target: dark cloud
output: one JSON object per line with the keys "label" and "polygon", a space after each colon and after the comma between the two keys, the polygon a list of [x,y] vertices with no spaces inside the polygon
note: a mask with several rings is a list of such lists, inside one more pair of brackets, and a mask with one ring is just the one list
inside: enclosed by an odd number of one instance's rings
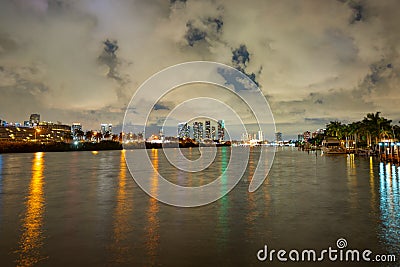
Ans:
{"label": "dark cloud", "polygon": [[167,105],[159,103],[156,103],[153,108],[155,110],[168,110],[170,109]]}
{"label": "dark cloud", "polygon": [[239,46],[239,48],[233,50],[232,53],[232,62],[235,66],[239,66],[243,68],[243,70],[246,66],[246,65],[250,60],[250,54],[247,49],[246,45],[243,44]]}
{"label": "dark cloud", "polygon": [[[250,61],[250,54],[248,50],[247,49],[246,45],[243,44],[239,46],[239,48],[232,50],[232,63],[235,68],[243,73],[249,78],[259,87],[260,85],[258,81],[256,79],[256,74],[253,72],[249,72],[251,73],[246,72],[247,63],[251,62]],[[262,68],[261,66],[257,74],[261,74]]]}
{"label": "dark cloud", "polygon": [[194,24],[190,21],[186,23],[187,31],[185,37],[189,46],[194,46],[195,43],[205,40],[206,36],[206,32],[192,25]]}
{"label": "dark cloud", "polygon": [[188,1],[186,0],[170,0],[170,3],[173,4],[178,3],[176,2],[185,3]]}
{"label": "dark cloud", "polygon": [[102,52],[98,59],[102,63],[108,66],[109,70],[107,75],[109,77],[119,81],[121,79],[118,74],[117,71],[117,66],[119,65],[119,61],[117,57],[116,52],[119,48],[119,47],[116,40],[112,40],[106,39],[103,43],[104,47]]}
{"label": "dark cloud", "polygon": [[353,12],[351,20],[351,23],[353,23],[361,21],[364,19],[364,10],[363,6],[359,3],[354,2],[350,1],[349,5],[351,8]]}
{"label": "dark cloud", "polygon": [[384,81],[393,71],[393,67],[391,63],[386,63],[388,62],[384,60],[380,60],[380,61],[374,63],[370,65],[370,71],[365,77],[360,85],[360,89],[364,90],[370,93],[374,88],[376,88],[377,84]]}
{"label": "dark cloud", "polygon": [[225,79],[225,85],[228,85],[226,86],[232,85],[235,91],[248,90],[257,90],[258,83],[257,83],[252,79],[255,79],[255,73],[253,77],[243,71],[245,70],[237,69],[245,75],[252,80],[253,83],[249,82],[248,80],[241,76],[236,73],[236,71],[233,71],[229,69],[223,68],[218,68],[217,72]]}
{"label": "dark cloud", "polygon": [[221,17],[217,18],[208,17],[205,21],[204,23],[210,27],[215,33],[220,33],[222,30],[223,25],[224,25],[223,21]]}
{"label": "dark cloud", "polygon": [[129,77],[125,75],[125,76],[121,74],[118,70],[118,68],[121,64],[121,60],[117,56],[116,52],[117,52],[119,48],[117,40],[112,40],[106,39],[103,43],[104,47],[102,52],[98,59],[101,63],[106,65],[109,69],[107,75],[107,77],[112,79],[118,82],[119,87],[115,88],[117,95],[118,99],[126,99],[125,90],[125,86],[130,82]]}

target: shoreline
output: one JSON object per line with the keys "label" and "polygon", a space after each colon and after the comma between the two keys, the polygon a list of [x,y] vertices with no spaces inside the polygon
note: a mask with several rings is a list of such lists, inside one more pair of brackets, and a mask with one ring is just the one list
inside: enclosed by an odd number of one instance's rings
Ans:
{"label": "shoreline", "polygon": [[49,143],[39,143],[17,142],[0,142],[0,154],[17,153],[25,153],[48,152],[61,152],[84,151],[91,151],[114,150],[123,150],[122,146],[119,142],[111,141],[102,141],[98,143],[93,143],[89,142],[79,143],[76,145],[72,143],[57,142]]}
{"label": "shoreline", "polygon": [[[119,150],[128,149],[126,150],[137,149],[151,149],[174,148],[180,148],[199,147],[199,144],[189,143],[181,143],[167,144],[155,143],[151,143],[145,142],[134,144],[124,145],[117,141],[111,141],[107,140],[96,143],[88,142],[79,142],[78,144],[61,142],[44,143],[22,142],[0,142],[0,154],[19,153],[53,152],[62,152],[85,151],[96,151]],[[217,147],[224,146],[231,146],[230,142],[225,144],[216,144]]]}

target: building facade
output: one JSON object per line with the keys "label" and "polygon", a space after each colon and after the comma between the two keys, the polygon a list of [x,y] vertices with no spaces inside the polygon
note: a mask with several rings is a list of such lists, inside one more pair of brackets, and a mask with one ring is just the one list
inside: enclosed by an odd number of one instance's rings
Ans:
{"label": "building facade", "polygon": [[218,139],[219,141],[223,141],[225,137],[225,125],[224,120],[218,120]]}
{"label": "building facade", "polygon": [[180,138],[190,138],[190,127],[187,122],[183,122],[178,124],[178,130],[177,137]]}
{"label": "building facade", "polygon": [[40,120],[40,114],[31,114],[30,116],[29,123],[30,121],[30,126],[37,126],[39,124]]}

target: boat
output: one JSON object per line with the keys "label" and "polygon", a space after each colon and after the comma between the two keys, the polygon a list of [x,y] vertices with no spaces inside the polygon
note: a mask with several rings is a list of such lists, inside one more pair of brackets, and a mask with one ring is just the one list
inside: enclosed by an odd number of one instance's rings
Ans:
{"label": "boat", "polygon": [[321,149],[323,152],[323,154],[346,154],[347,152],[346,148],[342,146],[340,141],[333,137],[328,137],[323,140]]}

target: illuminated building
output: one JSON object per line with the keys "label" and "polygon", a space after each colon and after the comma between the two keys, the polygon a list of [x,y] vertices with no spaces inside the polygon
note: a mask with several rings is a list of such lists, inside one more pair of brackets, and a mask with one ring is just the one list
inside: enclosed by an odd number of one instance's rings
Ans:
{"label": "illuminated building", "polygon": [[262,131],[258,131],[258,141],[262,141],[260,142],[264,141],[263,131],[262,133]]}
{"label": "illuminated building", "polygon": [[29,121],[30,121],[31,126],[35,126],[39,124],[40,120],[40,114],[31,114],[30,117]]}
{"label": "illuminated building", "polygon": [[205,121],[205,138],[207,139],[211,139],[211,124],[210,120],[206,120],[208,121]]}
{"label": "illuminated building", "polygon": [[216,130],[215,126],[211,126],[211,138],[212,140],[216,140]]}
{"label": "illuminated building", "polygon": [[103,124],[105,123],[101,124],[101,129],[100,131],[102,135],[103,133],[103,135],[107,133],[111,134],[112,132],[112,124]]}
{"label": "illuminated building", "polygon": [[178,124],[178,138],[190,138],[190,126],[185,122],[183,122]]}
{"label": "illuminated building", "polygon": [[80,123],[73,123],[71,127],[71,130],[74,140],[78,139],[78,132],[81,131],[82,131],[82,127]]}
{"label": "illuminated building", "polygon": [[222,141],[224,140],[225,132],[225,125],[224,120],[218,120],[218,140]]}
{"label": "illuminated building", "polygon": [[37,138],[42,140],[45,141],[55,141],[60,142],[69,141],[72,137],[71,130],[71,126],[69,125],[65,125],[60,123],[44,122],[39,122],[39,124],[36,128],[41,132]]}
{"label": "illuminated building", "polygon": [[201,122],[196,122],[198,121],[194,122],[193,123],[193,138],[198,141],[203,140],[203,123]]}
{"label": "illuminated building", "polygon": [[0,126],[0,140],[5,141],[27,141],[34,140],[36,130],[33,128],[24,127],[10,126]]}
{"label": "illuminated building", "polygon": [[282,142],[283,141],[282,134],[281,132],[276,132],[275,135],[275,141],[278,142]]}

